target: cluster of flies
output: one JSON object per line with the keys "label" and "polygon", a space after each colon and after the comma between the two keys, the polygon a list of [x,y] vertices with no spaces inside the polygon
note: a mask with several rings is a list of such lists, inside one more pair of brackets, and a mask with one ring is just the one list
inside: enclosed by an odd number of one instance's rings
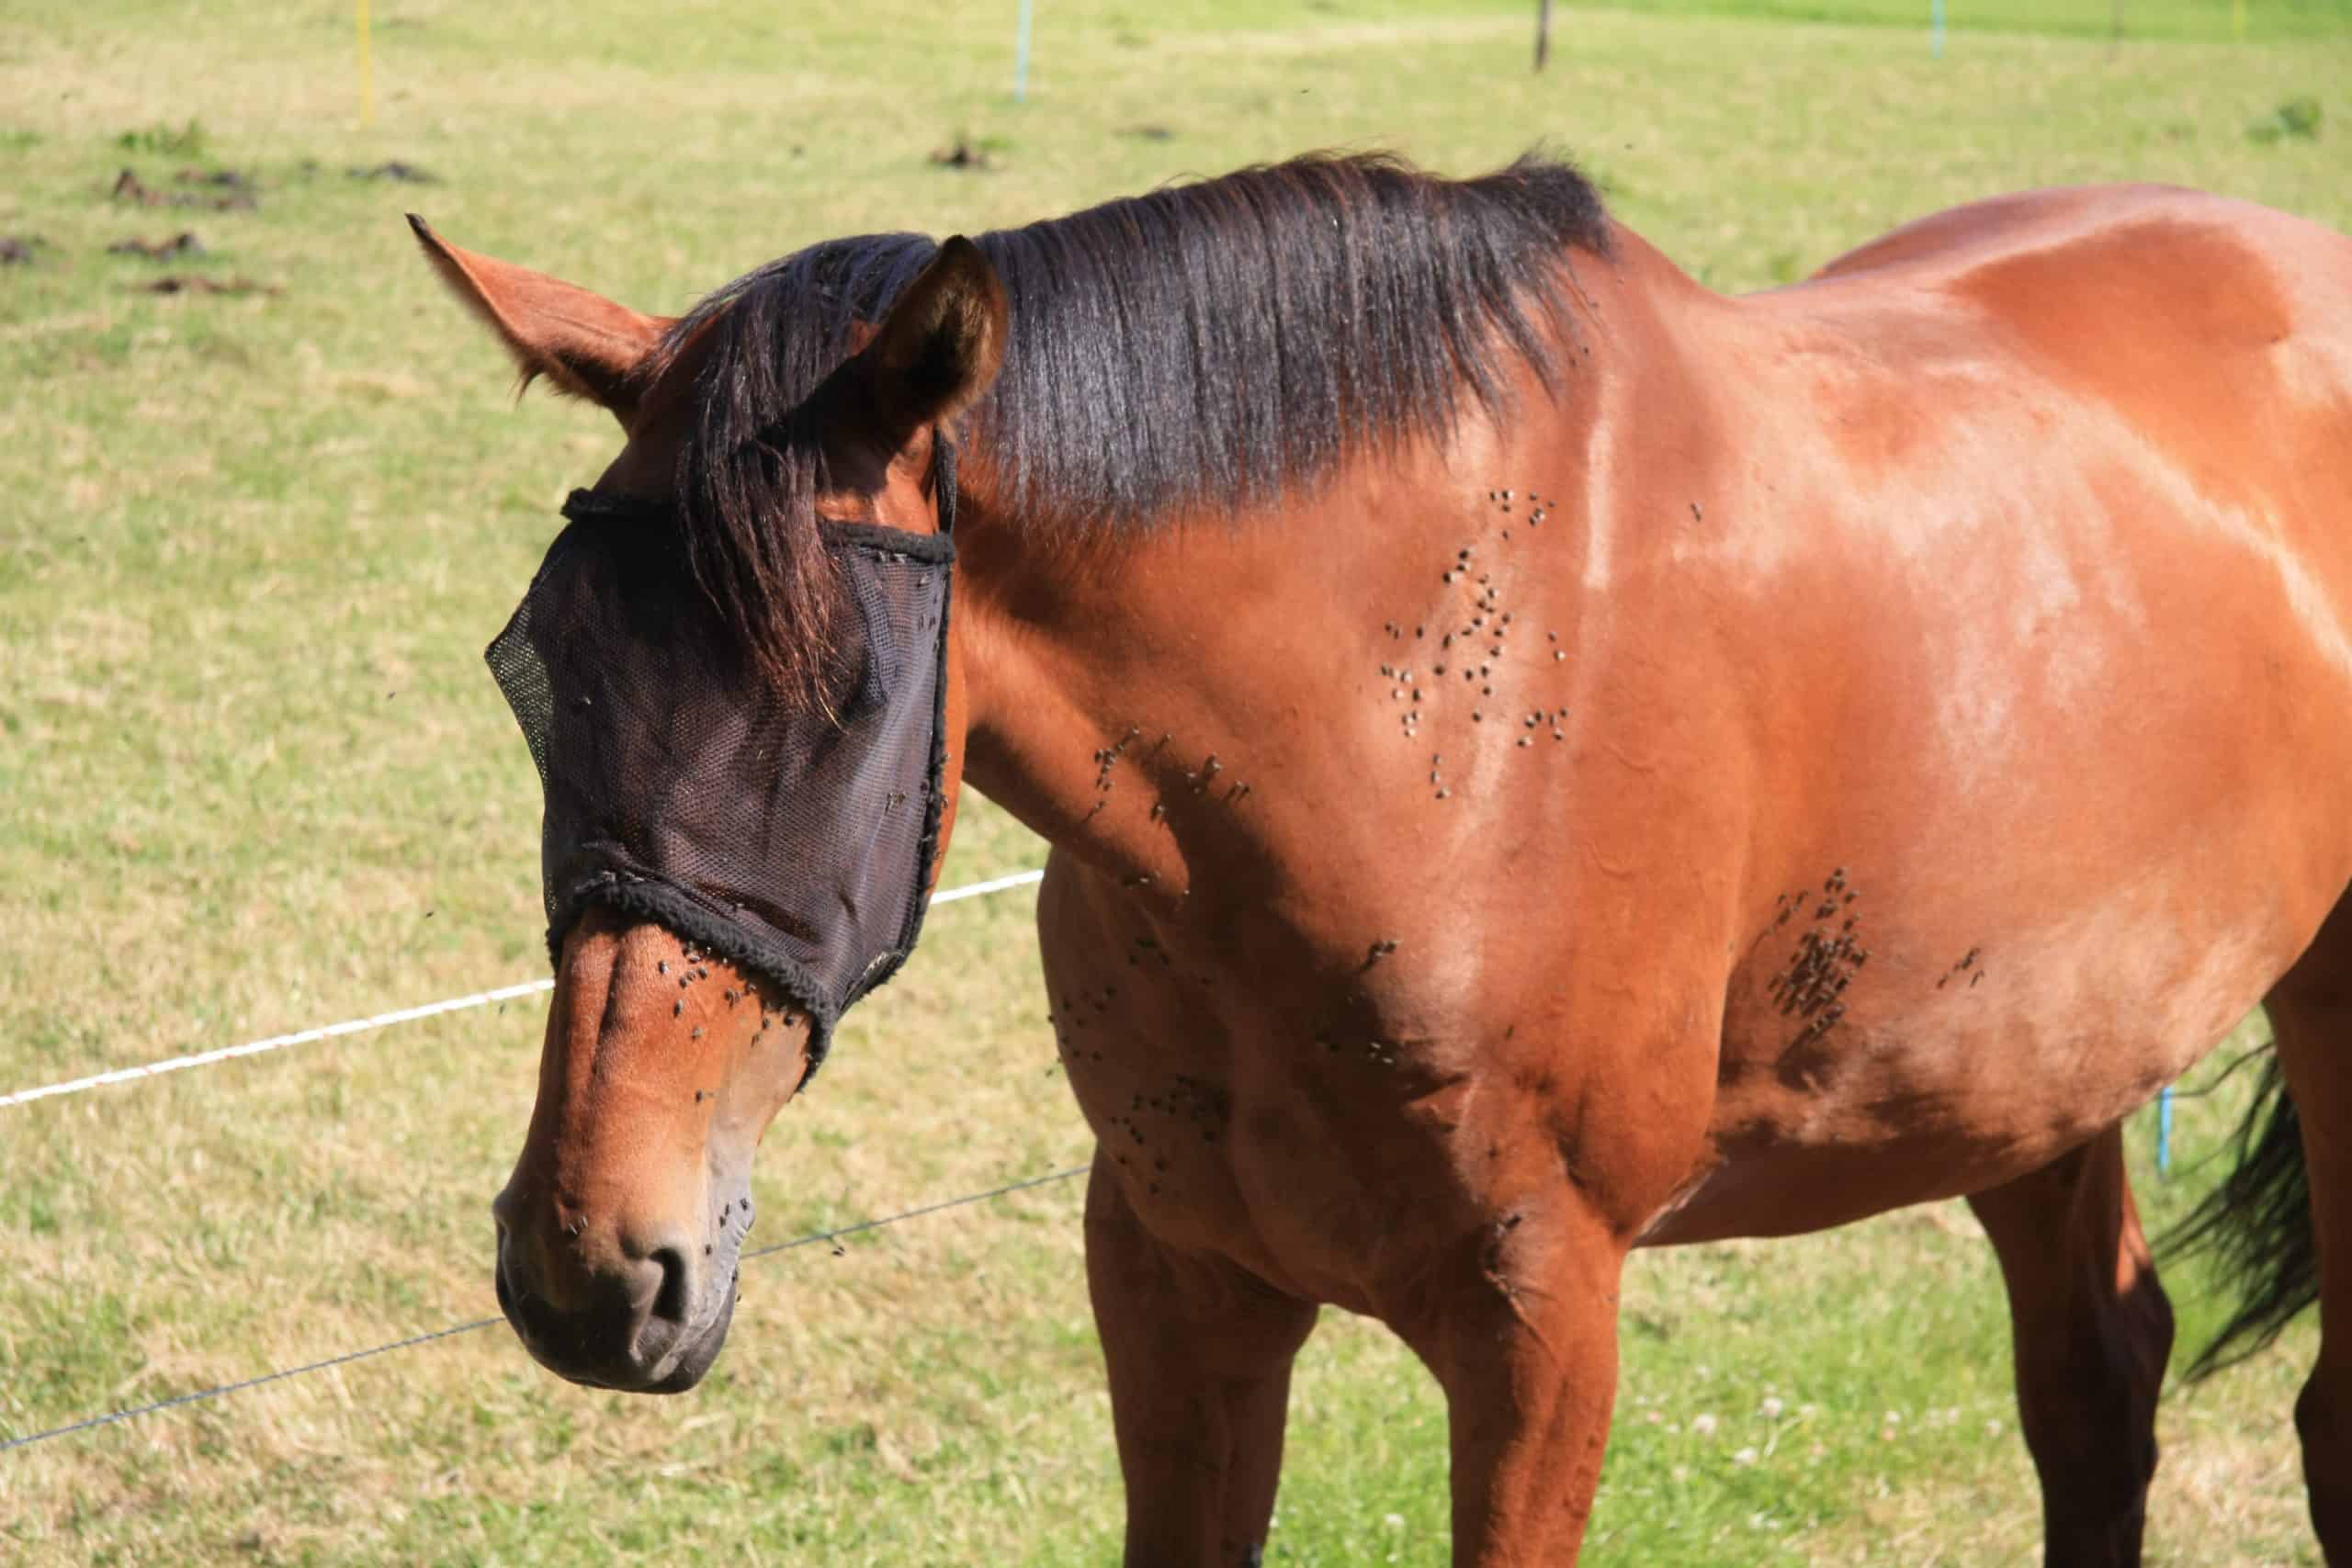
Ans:
{"label": "cluster of flies", "polygon": [[1971,988],[1982,982],[1984,976],[1984,971],[1980,963],[1981,948],[1972,947],[1958,962],[1937,981],[1936,988],[1942,989],[1952,980],[1962,974],[1969,974],[1969,985]]}
{"label": "cluster of flies", "polygon": [[1110,1117],[1110,1125],[1126,1135],[1129,1147],[1112,1150],[1114,1162],[1123,1167],[1148,1160],[1148,1193],[1158,1195],[1170,1165],[1166,1156],[1155,1152],[1146,1136],[1143,1118],[1149,1115],[1178,1122],[1188,1122],[1204,1145],[1216,1146],[1230,1116],[1229,1104],[1224,1092],[1182,1073],[1174,1076],[1171,1088],[1160,1095],[1134,1090],[1126,1112]]}
{"label": "cluster of flies", "polygon": [[[1792,1044],[1802,1046],[1824,1034],[1845,1016],[1844,992],[1871,957],[1858,932],[1859,918],[1846,912],[1860,896],[1841,866],[1827,877],[1818,896],[1806,890],[1784,895],[1776,903],[1775,930],[1811,906],[1811,924],[1801,936],[1787,966],[1772,977],[1768,988],[1784,1017],[1801,1017],[1807,1021]],[[1828,923],[1843,915],[1842,922],[1833,930]]]}
{"label": "cluster of flies", "polygon": [[[1143,733],[1140,726],[1130,725],[1117,741],[1093,750],[1091,759],[1095,767],[1094,791],[1097,798],[1087,815],[1089,819],[1104,810],[1114,787],[1117,766]],[[1205,796],[1226,768],[1216,754],[1211,752],[1199,768],[1183,771],[1182,779],[1190,794]],[[1227,805],[1238,804],[1253,791],[1247,781],[1236,781],[1227,785],[1222,797]],[[1159,755],[1174,740],[1171,733],[1162,732],[1143,755],[1147,761]],[[1156,825],[1164,824],[1170,812],[1166,800],[1156,800],[1149,808],[1149,820]]]}
{"label": "cluster of flies", "polygon": [[[712,978],[707,955],[690,944],[683,946],[676,978],[681,994],[689,991],[694,985]],[[766,1032],[778,1016],[748,985],[740,989],[729,986],[722,990],[722,1001],[730,1009],[748,1001],[758,1001],[760,1008],[759,1033]],[[673,974],[673,964],[664,958],[656,962],[657,974],[666,977]],[[686,1003],[683,994],[673,1002],[673,1017],[683,1017]],[[697,1024],[690,1031],[690,1039],[700,1039],[705,1035],[705,1027]],[[714,1097],[714,1090],[696,1090],[696,1102]],[[782,1015],[787,1025],[794,1018],[788,1010]]]}
{"label": "cluster of flies", "polygon": [[[1503,607],[1500,587],[1475,543],[1461,546],[1440,577],[1447,586],[1467,582],[1471,586],[1465,618],[1458,626],[1441,627],[1434,649],[1430,649],[1426,682],[1418,667],[1400,657],[1379,664],[1380,676],[1390,682],[1390,699],[1405,705],[1399,719],[1401,734],[1408,740],[1418,739],[1425,707],[1455,674],[1476,692],[1470,720],[1483,725],[1488,702],[1496,697],[1497,672],[1511,645],[1517,613]],[[1567,707],[1532,707],[1517,715],[1525,732],[1516,741],[1518,749],[1532,749],[1545,729],[1555,742],[1565,742]],[[1431,752],[1429,780],[1435,800],[1450,799],[1453,791],[1444,779],[1444,753]],[[1516,518],[1521,499],[1513,489],[1489,490],[1487,500],[1506,518]],[[1557,500],[1548,502],[1531,491],[1525,498],[1527,527],[1540,527]],[[1403,623],[1390,620],[1383,627],[1392,644],[1408,642],[1408,631]],[[1566,660],[1556,630],[1545,634],[1552,662]],[[1409,639],[1426,644],[1430,628],[1425,622],[1409,627]],[[1499,530],[1499,543],[1509,543],[1513,533],[1508,525]]]}
{"label": "cluster of flies", "polygon": [[1118,994],[1115,986],[1104,985],[1098,995],[1091,991],[1063,996],[1058,1009],[1048,1007],[1047,1020],[1056,1035],[1057,1054],[1068,1063],[1083,1055],[1099,1062],[1104,1058],[1101,1048],[1080,1045],[1076,1037],[1108,1013]]}
{"label": "cluster of flies", "polygon": [[[1135,1168],[1144,1176],[1149,1194],[1158,1195],[1170,1166],[1147,1136],[1147,1119],[1163,1120],[1180,1126],[1189,1125],[1205,1146],[1220,1144],[1230,1118],[1229,1100],[1222,1089],[1186,1074],[1174,1074],[1170,1088],[1159,1093],[1135,1089],[1124,1112],[1111,1116],[1107,1122],[1121,1141],[1106,1148],[1118,1166]],[[1102,1062],[1105,1054],[1098,1047],[1080,1043],[1080,1035],[1105,1020],[1120,993],[1114,984],[1062,996],[1058,1007],[1049,1010],[1048,1019],[1055,1032],[1057,1054],[1066,1065],[1080,1059]],[[1170,961],[1155,941],[1138,938],[1131,964],[1156,956],[1164,968]]]}
{"label": "cluster of flies", "polygon": [[[1092,752],[1092,760],[1096,765],[1095,787],[1097,798],[1088,815],[1090,819],[1105,808],[1114,786],[1115,766],[1141,732],[1139,727],[1131,725],[1117,742]],[[1162,736],[1162,745],[1170,738]]]}

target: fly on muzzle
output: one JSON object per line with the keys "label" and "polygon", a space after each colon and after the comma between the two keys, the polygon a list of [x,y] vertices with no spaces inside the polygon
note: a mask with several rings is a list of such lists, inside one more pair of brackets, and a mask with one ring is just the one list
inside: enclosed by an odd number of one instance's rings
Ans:
{"label": "fly on muzzle", "polygon": [[837,657],[840,697],[831,715],[793,705],[768,687],[729,637],[694,575],[664,507],[576,491],[563,509],[568,521],[511,620],[485,656],[526,736],[544,785],[543,882],[551,956],[560,964],[564,937],[585,908],[597,903],[650,921],[772,981],[808,1014],[808,1074],[821,1063],[842,1012],[892,975],[912,949],[921,927],[944,807],[945,663],[955,490],[950,448],[940,446],[941,533],[934,536],[827,521],[819,526],[857,607]]}

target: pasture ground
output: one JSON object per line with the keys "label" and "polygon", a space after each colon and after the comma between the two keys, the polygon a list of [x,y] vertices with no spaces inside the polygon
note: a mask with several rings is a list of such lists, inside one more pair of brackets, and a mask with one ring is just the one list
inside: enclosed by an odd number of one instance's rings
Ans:
{"label": "pasture ground", "polygon": [[[351,7],[86,3],[0,16],[0,235],[40,239],[0,276],[0,1091],[541,974],[533,774],[477,654],[527,582],[565,489],[592,476],[613,444],[602,415],[537,395],[514,407],[504,361],[427,276],[398,214],[418,209],[452,238],[663,310],[801,242],[864,228],[983,228],[1313,146],[1381,144],[1464,172],[1546,139],[1588,161],[1623,217],[1716,287],[1768,287],[1925,210],[2022,186],[2128,177],[2211,186],[2352,228],[2352,62],[2342,5],[2252,4],[2253,42],[2228,42],[2227,0],[2131,0],[2126,39],[1962,30],[1939,62],[1917,28],[1562,7],[1552,72],[1529,74],[1527,7],[1193,0],[1046,6],[1031,103],[1010,102],[1012,7],[682,6],[488,6],[378,0],[373,129],[356,126]],[[0,1457],[0,1557],[58,1562],[597,1562],[645,1553],[742,1562],[1080,1564],[1114,1560],[1120,1505],[1069,1183],[751,1266],[731,1347],[702,1392],[659,1403],[582,1392],[538,1372],[503,1327]],[[491,1313],[486,1213],[528,1113],[540,1012],[520,1003],[0,1114],[0,1437]],[[1943,1205],[1818,1238],[1651,1255],[1633,1270],[1621,1406],[1589,1562],[2012,1564],[2035,1558],[2038,1508],[2009,1402],[2006,1319],[1992,1259],[1963,1209]],[[764,1242],[1085,1160],[1089,1141],[1053,1071],[1023,891],[942,910],[910,972],[854,1018],[816,1092],[780,1119],[758,1168]],[[1287,1564],[1443,1561],[1443,1415],[1421,1371],[1376,1329],[1332,1314],[1305,1357],[1272,1560]],[[2180,1565],[2312,1563],[2288,1409],[2314,1341],[2301,1327],[2271,1354],[2166,1403],[2150,1561]],[[2233,1114],[2228,1093],[2181,1108],[2182,1177],[2141,1187],[2157,1216],[2178,1212]],[[971,808],[948,882],[1036,863],[1039,847],[1001,814]],[[123,167],[154,192],[203,197],[178,171],[241,171],[257,186],[252,210],[130,206],[108,195]],[[2099,36],[2106,0],[1954,2],[1960,24],[2026,17]],[[205,254],[159,264],[106,247],[186,230]],[[2207,1281],[2180,1277],[2185,1339],[2215,1321]],[[951,172],[926,156],[962,137],[995,166]],[[2323,111],[2315,138],[2276,129],[2299,98]],[[1823,0],[1814,9],[1888,20],[1900,6]],[[147,292],[164,275],[254,292]],[[437,183],[352,176],[399,160]]]}

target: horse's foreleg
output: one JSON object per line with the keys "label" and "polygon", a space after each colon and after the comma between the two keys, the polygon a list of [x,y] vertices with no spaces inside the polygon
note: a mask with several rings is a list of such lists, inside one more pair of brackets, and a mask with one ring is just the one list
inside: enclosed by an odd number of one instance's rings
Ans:
{"label": "horse's foreleg", "polygon": [[2113,1128],[2038,1171],[1969,1199],[1999,1255],[2011,1308],[2016,1382],[2023,1431],[2042,1487],[2047,1565],[2051,1568],[2135,1568],[2140,1561],[2147,1486],[2156,1464],[2155,1407],[2173,1337],[2173,1317],[2153,1266],[2125,1174],[2120,1130]]}
{"label": "horse's foreleg", "polygon": [[1430,1367],[1449,1399],[1453,1554],[1455,1568],[1500,1568],[1507,1563],[1562,1568],[1576,1562],[1587,1528],[1605,1450],[1616,1386],[1618,1293],[1626,1246],[1599,1224],[1548,1224],[1535,1216],[1507,1215],[1496,1220],[1435,1286],[1418,1321],[1396,1325]]}
{"label": "horse's foreleg", "polygon": [[2352,899],[2339,906],[2311,949],[2265,1001],[2291,1098],[2308,1188],[2312,1234],[2297,1238],[2279,1234],[2278,1219],[2269,1221],[2279,1249],[2316,1248],[2321,1331],[2319,1356],[2295,1406],[2312,1518],[2326,1562],[2352,1565]]}
{"label": "horse's foreleg", "polygon": [[1143,1230],[1106,1162],[1098,1155],[1089,1189],[1085,1232],[1090,1290],[1107,1364],[1115,1432],[1127,1499],[1126,1568],[1232,1568],[1258,1563],[1275,1499],[1293,1358],[1316,1322],[1315,1305],[1283,1295],[1218,1260],[1172,1253]]}

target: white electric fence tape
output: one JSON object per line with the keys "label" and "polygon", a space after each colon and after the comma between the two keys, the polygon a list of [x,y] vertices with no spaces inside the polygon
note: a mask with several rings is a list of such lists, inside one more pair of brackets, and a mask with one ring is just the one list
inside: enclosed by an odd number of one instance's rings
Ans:
{"label": "white electric fence tape", "polygon": [[[99,1088],[145,1079],[232,1059],[261,1055],[324,1039],[364,1032],[401,1023],[551,991],[552,980],[539,979],[285,1034],[144,1065],[119,1068],[67,1081],[18,1090],[0,1098],[0,1109]],[[1043,871],[1031,870],[935,893],[931,903],[936,906],[1040,882]]]}

